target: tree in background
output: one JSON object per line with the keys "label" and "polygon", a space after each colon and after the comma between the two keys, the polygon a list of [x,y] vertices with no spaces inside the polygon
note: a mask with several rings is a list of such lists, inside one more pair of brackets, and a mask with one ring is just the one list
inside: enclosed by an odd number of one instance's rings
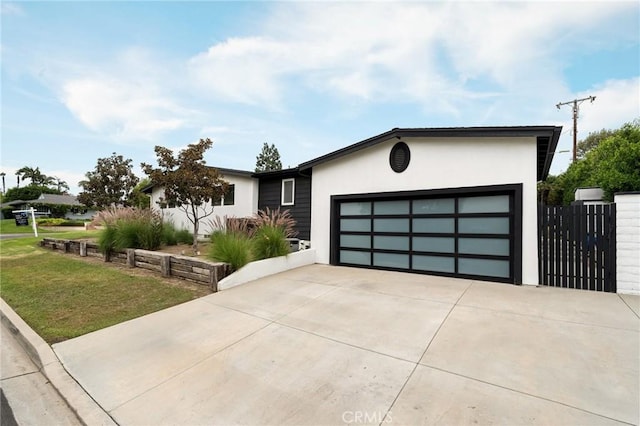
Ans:
{"label": "tree in background", "polygon": [[131,206],[143,209],[150,207],[150,196],[143,192],[142,191],[144,188],[150,185],[151,181],[149,178],[144,178],[139,182],[133,190],[131,194],[130,201]]}
{"label": "tree in background", "polygon": [[67,194],[70,188],[69,187],[67,182],[59,178],[54,176],[53,179],[53,184],[60,193]]}
{"label": "tree in background", "polygon": [[89,207],[105,208],[111,206],[126,206],[130,205],[130,199],[132,191],[138,183],[139,179],[134,174],[132,170],[132,159],[126,159],[121,155],[113,153],[112,156],[98,159],[97,164],[94,170],[86,173],[86,179],[78,183],[84,190],[77,197],[79,202]]}
{"label": "tree in background", "polygon": [[269,145],[265,142],[260,153],[256,158],[256,163],[255,172],[261,172],[277,170],[281,170],[282,166],[279,153],[277,149],[274,144]]}
{"label": "tree in background", "polygon": [[640,118],[615,130],[604,130],[590,134],[585,140],[579,143],[578,147],[582,146],[582,157],[572,163],[564,173],[558,176],[550,176],[538,186],[539,200],[550,205],[569,205],[574,199],[575,189],[582,187],[600,187],[604,190],[606,200],[612,201],[615,192],[634,191],[640,191]]}
{"label": "tree in background", "polygon": [[23,181],[30,180],[30,185],[39,186],[49,186],[54,184],[55,182],[54,178],[43,174],[40,170],[39,167],[33,168],[26,166],[20,169],[15,173],[17,177]]}
{"label": "tree in background", "polygon": [[228,183],[222,179],[216,169],[206,166],[206,162],[203,158],[204,152],[212,146],[213,142],[208,139],[201,139],[198,143],[190,144],[175,157],[172,150],[159,146],[154,147],[159,167],[155,168],[148,164],[142,163],[141,167],[154,184],[164,188],[164,196],[161,201],[161,205],[175,206],[183,211],[193,226],[193,250],[197,254],[199,225],[202,220],[212,214],[214,209],[212,200],[222,197],[228,188]]}
{"label": "tree in background", "polygon": [[15,187],[8,189],[6,193],[3,198],[3,202],[8,202],[12,201],[19,200],[27,201],[37,199],[40,195],[45,194],[56,194],[61,195],[61,192],[53,188],[48,187],[44,186],[34,185],[30,185],[23,187]]}
{"label": "tree in background", "polygon": [[595,132],[590,132],[586,138],[578,142],[576,149],[576,154],[578,159],[582,159],[585,157],[586,153],[597,147],[600,142],[605,139],[615,134],[615,131],[607,129],[603,129]]}

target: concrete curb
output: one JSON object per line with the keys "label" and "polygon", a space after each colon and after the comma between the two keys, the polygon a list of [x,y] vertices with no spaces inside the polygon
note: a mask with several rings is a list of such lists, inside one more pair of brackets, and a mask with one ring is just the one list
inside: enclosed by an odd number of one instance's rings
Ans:
{"label": "concrete curb", "polygon": [[86,425],[107,425],[112,426],[117,424],[84,390],[66,371],[50,346],[23,321],[4,300],[0,298],[0,318],[24,348],[36,365],[74,412],[82,423]]}

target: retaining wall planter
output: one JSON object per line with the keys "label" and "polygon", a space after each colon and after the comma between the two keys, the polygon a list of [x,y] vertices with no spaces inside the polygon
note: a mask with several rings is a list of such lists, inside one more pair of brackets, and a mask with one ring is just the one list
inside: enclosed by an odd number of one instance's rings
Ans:
{"label": "retaining wall planter", "polygon": [[39,243],[42,247],[65,253],[73,254],[83,257],[89,256],[102,258],[106,261],[121,264],[133,268],[141,268],[159,273],[164,277],[176,277],[209,286],[213,292],[218,291],[218,282],[230,274],[230,267],[227,263],[214,262],[159,252],[137,249],[128,249],[121,251],[114,251],[105,257],[100,251],[96,243],[80,240],[70,240],[45,238]]}

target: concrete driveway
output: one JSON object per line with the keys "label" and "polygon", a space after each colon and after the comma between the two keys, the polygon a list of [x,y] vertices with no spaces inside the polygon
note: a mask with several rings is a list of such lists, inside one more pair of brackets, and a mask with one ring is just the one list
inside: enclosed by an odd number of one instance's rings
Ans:
{"label": "concrete driveway", "polygon": [[570,290],[528,287],[321,265],[312,265],[272,276],[55,345],[54,350],[73,377],[121,425],[276,424],[314,425],[319,424],[638,424],[640,408],[640,297]]}

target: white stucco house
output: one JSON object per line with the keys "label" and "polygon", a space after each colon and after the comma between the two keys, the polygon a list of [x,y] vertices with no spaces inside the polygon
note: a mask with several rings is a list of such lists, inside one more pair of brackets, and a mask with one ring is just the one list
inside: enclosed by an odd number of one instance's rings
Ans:
{"label": "white stucco house", "polygon": [[[248,217],[254,214],[258,208],[258,188],[259,180],[253,177],[253,172],[216,167],[222,178],[229,183],[229,191],[219,200],[214,203],[215,216],[240,217]],[[171,220],[178,229],[183,229],[192,230],[192,225],[183,210],[174,206],[169,206],[162,208],[159,207],[161,200],[164,200],[164,192],[163,188],[151,184],[142,190],[150,196],[150,204],[152,208],[161,210],[165,218]],[[204,222],[201,226],[201,233],[206,234],[212,230]],[[206,207],[208,208],[212,207],[210,203]]]}
{"label": "white stucco house", "polygon": [[[316,262],[321,263],[479,279],[518,284],[538,284],[537,217],[536,184],[547,176],[562,128],[555,126],[519,126],[513,127],[428,128],[402,129],[397,128],[304,163],[294,168],[274,172],[256,173],[219,168],[223,177],[234,186],[232,201],[222,200],[215,214],[241,217],[248,216],[265,207],[289,209],[298,222],[299,237],[309,241],[316,252]],[[162,194],[162,188],[151,188],[152,207]],[[176,209],[168,209],[178,225],[185,220],[176,215]]]}

